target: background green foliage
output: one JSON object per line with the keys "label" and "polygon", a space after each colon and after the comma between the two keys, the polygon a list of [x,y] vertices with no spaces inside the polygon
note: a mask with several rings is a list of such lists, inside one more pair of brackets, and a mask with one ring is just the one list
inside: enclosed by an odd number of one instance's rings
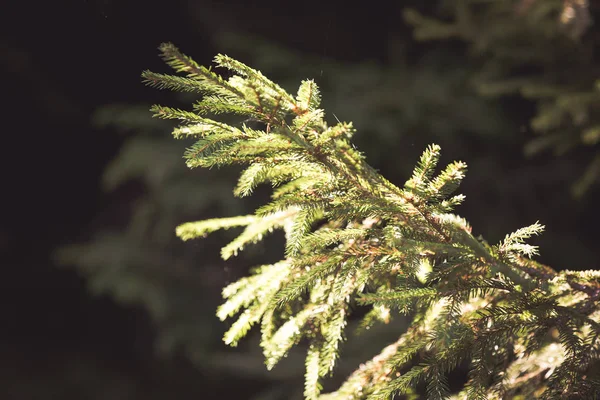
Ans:
{"label": "background green foliage", "polygon": [[[493,97],[504,96],[515,93],[534,102],[537,111],[530,121],[530,128],[540,136],[529,141],[524,149],[527,154],[532,155],[549,148],[558,156],[580,145],[596,146],[600,139],[600,127],[597,112],[600,102],[600,89],[597,70],[594,63],[594,52],[596,32],[587,32],[592,22],[586,1],[551,1],[491,2],[484,4],[479,1],[462,0],[441,3],[439,16],[429,17],[409,8],[404,11],[405,20],[415,28],[415,38],[419,40],[460,40],[468,44],[468,54],[479,70],[469,77],[470,82],[480,95]],[[596,153],[582,176],[572,186],[573,195],[580,197],[596,181],[600,172],[600,157]],[[586,33],[591,40],[581,40]],[[447,22],[437,18],[450,18]]]}

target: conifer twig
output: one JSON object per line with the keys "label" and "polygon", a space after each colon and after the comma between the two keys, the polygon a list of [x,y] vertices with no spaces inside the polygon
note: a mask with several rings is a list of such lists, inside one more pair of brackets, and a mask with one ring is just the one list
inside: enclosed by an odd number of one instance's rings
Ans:
{"label": "conifer twig", "polygon": [[[405,186],[399,188],[378,174],[349,142],[354,130],[348,122],[330,126],[325,121],[317,85],[309,79],[302,82],[295,98],[259,72],[229,57],[219,54],[214,62],[234,73],[227,81],[179,52],[172,44],[160,46],[165,62],[188,75],[182,79],[147,71],[142,74],[149,86],[199,92],[206,95],[194,112],[159,106],[152,107],[157,117],[182,121],[172,134],[198,139],[184,154],[189,167],[208,167],[235,164],[245,165],[234,194],[247,197],[260,184],[269,183],[274,187],[272,199],[251,215],[208,220],[180,225],[176,233],[184,240],[201,237],[215,230],[244,227],[244,231],[221,251],[226,260],[275,229],[283,229],[286,236],[285,257],[278,262],[256,268],[253,274],[223,288],[224,303],[216,313],[221,320],[238,316],[224,336],[224,343],[235,346],[254,325],[260,325],[261,343],[267,368],[272,369],[293,347],[303,341],[308,346],[304,393],[307,399],[385,399],[400,393],[413,394],[418,383],[424,380],[429,398],[449,398],[447,374],[466,361],[470,367],[469,378],[459,396],[469,399],[497,398],[521,390],[543,393],[543,398],[568,395],[590,395],[600,391],[600,386],[585,380],[600,356],[600,271],[558,272],[531,259],[538,249],[525,241],[543,230],[539,222],[517,230],[493,247],[473,236],[468,222],[451,212],[465,197],[454,194],[466,172],[466,164],[456,161],[437,173],[440,147],[432,144],[424,152]],[[370,309],[360,324],[365,327],[388,322],[395,311],[412,316],[412,324],[399,339],[353,373],[337,391],[321,395],[321,380],[332,372],[340,353],[349,316],[357,304]],[[548,362],[550,367],[542,379],[525,381],[518,376],[538,376],[524,360],[542,360],[551,345],[560,345],[564,353]],[[223,123],[205,116],[210,113],[240,115],[262,123],[265,129],[251,128],[244,123]],[[549,339],[550,331],[559,332]]]}

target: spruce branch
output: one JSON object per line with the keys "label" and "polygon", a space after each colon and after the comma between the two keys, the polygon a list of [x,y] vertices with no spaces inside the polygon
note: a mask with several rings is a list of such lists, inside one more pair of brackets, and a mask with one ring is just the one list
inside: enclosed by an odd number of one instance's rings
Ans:
{"label": "spruce branch", "polygon": [[[164,60],[178,72],[188,74],[183,80],[146,71],[142,75],[149,86],[200,92],[206,96],[189,111],[154,105],[153,111],[157,117],[182,121],[173,133],[175,137],[194,137],[197,141],[184,153],[188,167],[207,167],[237,164],[245,166],[233,193],[238,196],[249,196],[258,185],[268,183],[274,187],[272,198],[251,215],[180,224],[175,233],[184,240],[202,237],[216,230],[243,227],[244,231],[221,250],[226,260],[275,229],[284,229],[287,244],[282,261],[254,269],[253,274],[223,289],[224,302],[216,312],[219,319],[236,318],[222,340],[234,347],[254,325],[260,324],[262,348],[268,370],[275,367],[293,346],[306,342],[307,350],[304,396],[308,399],[382,399],[399,394],[414,394],[417,383],[424,382],[429,398],[449,398],[448,373],[467,361],[470,365],[469,379],[458,397],[470,399],[497,398],[519,392],[570,395],[598,390],[585,374],[597,364],[600,351],[600,271],[557,272],[532,260],[538,249],[525,241],[544,230],[539,223],[515,231],[494,247],[475,237],[465,219],[451,213],[464,197],[454,194],[465,175],[466,163],[453,162],[436,174],[441,149],[436,144],[427,147],[405,185],[399,188],[376,172],[350,142],[354,129],[349,122],[329,126],[320,107],[321,95],[315,81],[303,80],[295,98],[259,72],[230,57],[218,55],[214,62],[234,73],[226,80],[178,51],[172,44],[160,45]],[[321,380],[333,371],[345,338],[349,316],[356,305],[372,308],[361,324],[386,323],[396,311],[410,315],[413,323],[399,339],[353,373],[337,391],[321,395]],[[237,115],[261,123],[260,128],[238,123],[223,123],[205,116],[209,113]],[[551,347],[557,345],[563,353],[544,368],[533,368],[527,360],[542,361]],[[533,378],[524,382],[524,374]]]}

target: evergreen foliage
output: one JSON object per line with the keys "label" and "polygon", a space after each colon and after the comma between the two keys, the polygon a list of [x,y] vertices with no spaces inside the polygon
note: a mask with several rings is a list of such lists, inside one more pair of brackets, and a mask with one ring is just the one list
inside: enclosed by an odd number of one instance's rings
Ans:
{"label": "evergreen foliage", "polygon": [[[221,301],[220,289],[224,284],[246,273],[248,265],[265,263],[280,258],[279,246],[260,245],[247,248],[242,257],[221,261],[213,248],[236,231],[231,229],[190,245],[179,240],[170,227],[191,219],[251,213],[268,193],[264,189],[256,196],[243,200],[232,198],[230,182],[238,175],[234,168],[189,171],[181,160],[181,142],[193,143],[193,139],[182,137],[177,143],[163,134],[173,122],[150,117],[147,105],[110,104],[98,107],[91,122],[99,129],[118,131],[124,138],[122,149],[105,168],[102,185],[109,203],[88,227],[90,233],[80,233],[77,243],[59,248],[55,254],[57,262],[74,270],[83,277],[93,295],[110,297],[124,307],[146,311],[153,327],[146,326],[145,313],[141,313],[140,335],[150,329],[161,358],[181,354],[203,371],[228,379],[235,377],[239,384],[260,385],[260,390],[248,396],[255,400],[302,399],[305,350],[302,345],[291,349],[285,361],[273,371],[265,370],[257,336],[252,337],[232,352],[219,345],[224,327],[214,316],[214,310]],[[506,143],[505,133],[515,129],[496,102],[480,98],[462,83],[471,72],[453,53],[440,48],[414,66],[406,61],[403,47],[392,46],[389,51],[394,62],[389,65],[372,62],[346,63],[284,48],[263,39],[229,32],[215,37],[215,46],[244,57],[276,78],[284,88],[293,87],[301,77],[317,74],[322,91],[327,93],[324,104],[341,116],[351,115],[360,135],[356,137],[357,146],[376,156],[377,167],[388,171],[388,176],[395,181],[404,177],[404,171],[412,167],[415,145],[439,139],[448,153],[460,153],[480,136],[495,143]],[[364,360],[380,351],[379,344],[391,340],[407,327],[408,317],[401,317],[368,329],[358,320],[350,320],[346,331],[360,330],[360,336],[350,336],[335,375],[328,384],[337,385]],[[477,187],[477,181],[495,175],[495,184],[486,188],[492,192],[502,187],[502,202],[511,202],[512,193],[524,193],[532,181],[514,182],[523,173],[502,168],[501,152],[478,152],[470,154],[470,185]],[[488,234],[498,236],[517,224],[505,214],[491,215],[482,209]],[[172,106],[181,108],[197,99],[197,94],[185,92],[175,98]],[[575,253],[586,246],[576,242]],[[413,146],[398,146],[403,142],[412,142]],[[547,233],[543,240],[557,239]],[[511,181],[508,188],[501,183]]]}
{"label": "evergreen foliage", "polygon": [[[351,123],[328,124],[320,105],[320,94],[314,81],[303,80],[295,97],[257,71],[227,56],[217,55],[214,63],[231,71],[229,79],[199,65],[168,43],[159,47],[166,62],[185,77],[143,72],[144,81],[153,87],[200,92],[206,96],[190,111],[161,106],[151,108],[157,117],[182,121],[173,134],[198,140],[185,153],[186,164],[192,168],[237,164],[245,166],[233,194],[241,197],[250,195],[259,184],[268,183],[274,188],[270,202],[258,208],[252,215],[187,223],[176,229],[181,239],[193,239],[219,229],[242,226],[245,230],[222,250],[225,259],[257,242],[274,229],[284,229],[286,240],[284,259],[255,269],[253,275],[228,285],[222,292],[226,301],[217,311],[218,318],[237,317],[223,338],[226,343],[235,346],[254,325],[259,325],[266,366],[271,370],[299,341],[307,344],[305,391],[306,399],[390,398],[397,394],[414,394],[418,384],[424,383],[428,398],[450,398],[449,372],[468,363],[469,379],[455,398],[594,398],[600,390],[595,371],[598,359],[600,272],[557,272],[529,258],[538,250],[526,240],[544,230],[538,223],[514,232],[495,246],[473,235],[469,223],[452,212],[464,197],[455,193],[466,172],[466,163],[455,162],[438,171],[440,147],[432,144],[424,152],[404,186],[399,188],[376,172],[349,140],[355,131]],[[388,322],[398,312],[411,317],[412,325],[377,356],[361,365],[336,391],[321,395],[323,378],[333,373],[352,313],[358,314],[365,306],[370,310],[362,318],[362,327]],[[219,114],[240,115],[240,123],[226,123],[212,119]]]}
{"label": "evergreen foliage", "polygon": [[479,93],[485,96],[502,96],[516,94],[535,102],[538,109],[530,122],[531,129],[540,136],[529,142],[525,150],[528,155],[550,148],[560,155],[580,145],[593,146],[597,149],[586,170],[572,188],[572,193],[580,198],[600,176],[600,154],[597,150],[600,142],[600,120],[596,111],[600,105],[600,85],[594,52],[599,44],[598,35],[588,32],[592,22],[588,0],[529,0],[507,1],[454,0],[442,3],[436,16],[426,16],[413,9],[406,9],[404,13],[405,20],[415,28],[414,35],[417,40],[457,39],[468,44],[470,56],[479,64],[479,72],[473,75],[472,83]]}
{"label": "evergreen foliage", "polygon": [[[219,329],[213,318],[205,317],[218,303],[209,301],[196,293],[209,293],[220,282],[219,275],[225,279],[218,257],[205,257],[202,269],[189,267],[203,254],[204,246],[187,246],[172,234],[172,227],[196,214],[197,209],[206,209],[212,212],[244,212],[230,195],[230,188],[226,181],[235,177],[235,171],[222,171],[222,182],[209,182],[203,174],[210,171],[191,172],[180,162],[181,142],[164,141],[164,131],[170,128],[170,121],[154,120],[148,113],[148,104],[134,105],[115,104],[101,108],[95,113],[93,123],[101,128],[116,127],[127,139],[119,152],[105,169],[102,181],[102,189],[111,196],[108,206],[98,216],[92,225],[93,230],[75,243],[58,248],[54,255],[60,265],[76,267],[76,271],[85,279],[91,293],[110,297],[119,303],[139,307],[146,311],[157,328],[155,344],[159,353],[167,354],[182,348],[195,360],[204,358],[211,348],[212,330]],[[189,315],[188,310],[194,310],[194,319]]]}

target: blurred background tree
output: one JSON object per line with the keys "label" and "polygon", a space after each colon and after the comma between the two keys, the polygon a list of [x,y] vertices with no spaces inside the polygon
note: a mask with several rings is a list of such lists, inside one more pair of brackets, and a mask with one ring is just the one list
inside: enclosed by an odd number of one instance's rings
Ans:
{"label": "blurred background tree", "polygon": [[[457,39],[467,43],[470,59],[477,65],[478,71],[470,76],[471,85],[483,96],[497,97],[515,93],[534,102],[537,111],[528,125],[538,136],[530,140],[525,147],[526,154],[533,155],[550,148],[558,156],[581,145],[595,146],[600,140],[600,120],[597,112],[600,105],[600,83],[595,63],[594,48],[597,44],[598,32],[589,30],[593,22],[587,0],[542,1],[524,0],[517,2],[489,2],[483,6],[480,1],[461,0],[444,2],[440,6],[438,14],[451,20],[445,21],[425,16],[412,8],[404,9],[405,20],[415,28],[415,36],[418,40]],[[575,197],[581,197],[600,176],[600,154],[594,148],[591,161],[580,178],[570,187]]]}
{"label": "blurred background tree", "polygon": [[[228,233],[199,242],[181,244],[174,234],[174,227],[183,221],[251,212],[265,193],[243,203],[231,196],[237,170],[188,171],[180,156],[187,143],[171,139],[170,124],[151,118],[148,105],[155,102],[173,103],[173,93],[157,93],[140,85],[139,73],[144,69],[161,69],[154,47],[168,39],[205,65],[219,51],[260,69],[287,89],[294,89],[302,78],[314,78],[322,89],[324,108],[357,126],[356,144],[390,181],[403,183],[423,148],[432,141],[441,144],[446,157],[468,161],[470,172],[461,189],[470,201],[458,211],[489,240],[498,241],[507,232],[540,219],[548,230],[538,241],[544,261],[557,268],[597,268],[600,258],[594,246],[599,238],[595,225],[600,222],[598,178],[598,58],[592,51],[598,44],[597,5],[579,1],[411,1],[376,7],[310,3],[300,8],[271,3],[180,1],[158,4],[97,0],[69,5],[68,12],[41,3],[32,16],[23,4],[10,9],[28,18],[30,31],[17,18],[6,22],[0,45],[4,48],[0,60],[10,93],[15,90],[10,115],[15,149],[4,171],[18,171],[7,178],[11,189],[0,240],[6,254],[5,303],[6,326],[1,344],[3,372],[0,394],[6,399],[53,398],[235,398],[264,399],[301,398],[303,363],[294,352],[275,370],[267,374],[258,346],[249,340],[233,352],[220,343],[225,327],[214,316],[223,285],[246,273],[249,265],[276,260],[282,247],[257,247],[245,258],[221,262],[217,249]],[[341,379],[403,328],[392,324],[347,344],[337,378]],[[558,153],[533,151],[550,147]]]}

